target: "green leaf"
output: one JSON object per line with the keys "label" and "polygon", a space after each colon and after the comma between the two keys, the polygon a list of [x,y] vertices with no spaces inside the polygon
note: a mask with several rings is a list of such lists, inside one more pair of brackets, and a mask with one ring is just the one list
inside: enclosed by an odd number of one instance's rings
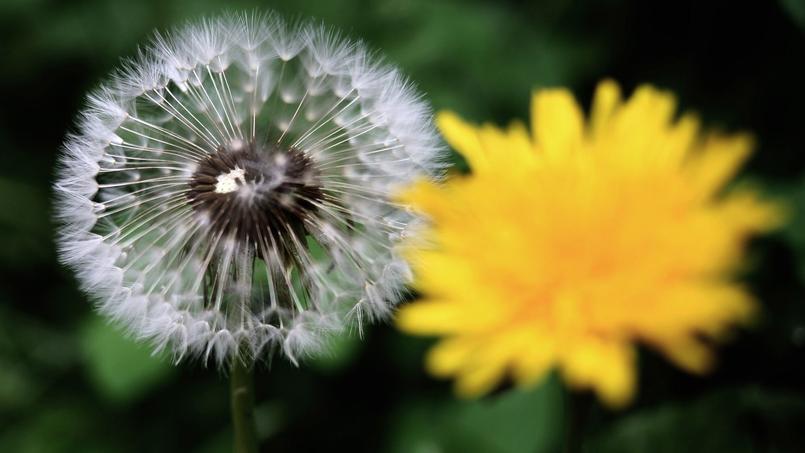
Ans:
{"label": "green leaf", "polygon": [[585,452],[606,453],[673,453],[677,452],[696,453],[728,452],[733,453],[756,452],[755,445],[766,445],[773,448],[763,451],[799,451],[796,446],[802,444],[801,426],[805,419],[805,400],[799,395],[771,391],[753,387],[723,390],[688,403],[674,403],[640,411],[617,420],[586,444]]}
{"label": "green leaf", "polygon": [[557,379],[552,377],[543,384],[532,389],[514,389],[499,395],[490,396],[478,401],[453,401],[445,402],[421,400],[407,406],[398,415],[397,430],[392,436],[392,452],[401,452],[524,453],[554,452],[559,444],[563,427],[561,389]]}
{"label": "green leaf", "polygon": [[2,373],[0,373],[0,407],[2,410],[0,413],[11,410],[18,410],[32,404],[37,395],[41,390],[42,384],[23,364],[10,361],[0,356],[0,369],[2,369]]}
{"label": "green leaf", "polygon": [[801,0],[780,0],[781,5],[791,18],[800,28],[800,29],[805,30],[805,3]]}
{"label": "green leaf", "polygon": [[111,451],[126,452],[131,450],[120,448],[115,448],[105,443],[104,437],[97,434],[98,427],[101,422],[92,411],[78,400],[69,399],[62,401],[52,401],[29,416],[16,422],[5,430],[0,431],[0,451],[20,453],[69,453],[73,452],[92,453],[98,453]]}
{"label": "green leaf", "polygon": [[468,404],[457,411],[455,422],[458,427],[469,436],[474,432],[494,451],[505,453],[532,452],[550,452],[558,440],[562,425],[561,396],[558,383],[551,382],[532,390],[513,390],[495,399],[488,399]]}
{"label": "green leaf", "polygon": [[98,316],[93,316],[83,327],[79,333],[81,349],[86,362],[87,372],[99,391],[109,400],[116,403],[124,403],[134,401],[165,380],[173,372],[173,368],[165,358],[155,357],[150,352],[150,348],[125,337],[123,333],[109,325]]}

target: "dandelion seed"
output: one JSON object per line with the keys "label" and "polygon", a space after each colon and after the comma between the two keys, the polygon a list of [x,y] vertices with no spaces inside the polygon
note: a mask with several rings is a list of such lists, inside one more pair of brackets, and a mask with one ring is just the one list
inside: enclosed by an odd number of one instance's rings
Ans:
{"label": "dandelion seed", "polygon": [[417,218],[389,197],[390,192],[416,178],[433,177],[439,172],[439,143],[430,124],[430,110],[399,71],[380,62],[358,42],[350,41],[319,25],[286,23],[274,15],[232,15],[190,24],[165,35],[160,35],[89,97],[76,134],[66,140],[58,171],[56,210],[60,226],[58,240],[60,258],[75,271],[83,289],[97,300],[100,311],[125,326],[136,336],[172,353],[176,360],[193,357],[225,364],[235,357],[258,358],[277,349],[294,362],[323,345],[327,335],[342,331],[353,317],[358,322],[386,317],[398,300],[409,273],[394,247]]}
{"label": "dandelion seed", "polygon": [[670,94],[646,85],[623,102],[617,85],[608,81],[598,86],[589,123],[567,90],[537,91],[532,100],[532,135],[518,122],[506,130],[468,125],[450,112],[436,118],[446,138],[467,158],[473,174],[453,179],[443,186],[425,182],[408,189],[402,196],[431,218],[424,237],[411,242],[409,255],[423,299],[400,310],[398,324],[410,333],[444,336],[428,357],[427,366],[435,375],[455,377],[458,391],[466,396],[486,393],[507,375],[522,385],[534,384],[554,368],[574,387],[591,388],[610,406],[623,406],[633,397],[636,379],[634,343],[642,342],[657,349],[682,368],[700,374],[712,365],[711,340],[722,338],[730,325],[750,320],[756,307],[748,292],[729,278],[749,236],[773,228],[779,221],[779,209],[745,189],[721,193],[752,147],[746,136],[700,135],[698,121],[690,114],[674,120],[675,101]]}

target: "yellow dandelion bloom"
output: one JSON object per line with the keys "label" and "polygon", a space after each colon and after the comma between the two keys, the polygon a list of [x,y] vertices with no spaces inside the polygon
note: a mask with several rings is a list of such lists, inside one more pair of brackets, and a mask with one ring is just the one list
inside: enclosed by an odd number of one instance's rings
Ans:
{"label": "yellow dandelion bloom", "polygon": [[723,190],[752,149],[750,137],[701,134],[698,120],[690,114],[675,118],[676,101],[670,93],[642,85],[624,102],[617,84],[607,80],[598,85],[588,122],[570,92],[560,89],[538,91],[532,96],[532,134],[519,122],[504,130],[490,125],[472,126],[450,112],[441,113],[436,120],[447,141],[467,159],[472,174],[452,177],[442,186],[422,181],[399,196],[429,217],[423,241],[410,244],[406,252],[416,275],[415,286],[423,298],[401,309],[397,325],[410,333],[443,337],[428,354],[426,366],[436,376],[455,377],[458,393],[469,396],[485,394],[507,376],[524,385],[535,383],[554,367],[572,387],[591,388],[611,407],[627,404],[635,392],[635,342],[640,342],[661,351],[670,361],[691,372],[704,373],[711,365],[710,343],[723,337],[730,324],[747,322],[756,310],[748,291],[730,279],[748,236],[773,228],[780,219],[778,207],[762,201],[750,190]]}

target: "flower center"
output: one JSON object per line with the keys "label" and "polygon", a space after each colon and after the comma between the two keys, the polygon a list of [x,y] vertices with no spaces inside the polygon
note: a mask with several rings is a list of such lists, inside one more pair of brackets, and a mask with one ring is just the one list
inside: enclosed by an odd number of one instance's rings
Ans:
{"label": "flower center", "polygon": [[319,182],[319,175],[312,160],[300,150],[293,148],[285,149],[273,144],[259,145],[252,141],[244,144],[238,143],[228,146],[223,146],[201,161],[191,179],[187,198],[194,211],[205,217],[213,231],[256,246],[271,249],[280,248],[271,244],[287,243],[292,234],[303,243],[307,232],[306,221],[317,214],[317,206],[323,196]]}
{"label": "flower center", "polygon": [[246,184],[245,175],[245,170],[241,168],[237,167],[226,174],[220,174],[217,179],[214,192],[220,194],[224,194],[232,192],[238,189],[238,184]]}

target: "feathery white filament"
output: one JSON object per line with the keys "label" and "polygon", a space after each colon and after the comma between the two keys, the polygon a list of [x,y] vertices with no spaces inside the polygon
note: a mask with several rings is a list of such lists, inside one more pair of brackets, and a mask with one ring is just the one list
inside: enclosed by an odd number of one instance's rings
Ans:
{"label": "feathery white filament", "polygon": [[187,357],[213,358],[221,365],[241,353],[255,359],[272,350],[281,351],[293,361],[321,346],[327,335],[342,330],[352,318],[380,319],[389,314],[411,274],[394,247],[417,218],[389,198],[394,190],[419,178],[436,178],[442,166],[440,145],[430,122],[430,110],[399,71],[376,61],[361,43],[348,41],[326,28],[313,24],[290,25],[274,15],[232,15],[188,25],[156,39],[113,76],[110,84],[90,95],[76,134],[66,140],[58,171],[56,210],[60,224],[58,242],[61,259],[75,270],[84,290],[96,298],[102,312],[125,325],[133,334],[173,353],[177,360]]}

